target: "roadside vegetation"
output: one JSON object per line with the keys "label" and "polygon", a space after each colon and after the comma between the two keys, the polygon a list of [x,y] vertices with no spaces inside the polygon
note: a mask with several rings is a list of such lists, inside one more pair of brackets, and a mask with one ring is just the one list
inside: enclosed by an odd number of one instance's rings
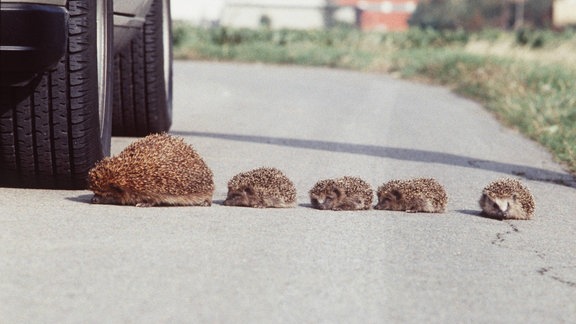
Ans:
{"label": "roadside vegetation", "polygon": [[544,30],[521,30],[517,32],[504,32],[496,29],[473,32],[458,30],[413,29],[403,33],[363,33],[351,28],[337,28],[329,30],[307,31],[261,29],[257,30],[239,30],[223,28],[201,29],[177,21],[174,26],[175,59],[214,60],[306,65],[351,69],[364,71],[389,73],[402,77],[449,86],[458,93],[479,101],[503,122],[544,145],[573,172],[576,172],[576,55],[576,31],[555,32]]}

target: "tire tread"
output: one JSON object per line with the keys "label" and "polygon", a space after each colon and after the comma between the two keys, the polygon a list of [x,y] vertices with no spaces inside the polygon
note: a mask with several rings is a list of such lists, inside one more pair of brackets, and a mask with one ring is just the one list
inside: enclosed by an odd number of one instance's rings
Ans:
{"label": "tire tread", "polygon": [[96,92],[88,89],[97,89],[97,66],[91,62],[95,56],[96,47],[89,41],[95,37],[95,31],[90,28],[89,21],[94,21],[96,12],[90,8],[97,0],[68,0],[69,20],[68,51],[53,69],[40,76],[29,85],[23,88],[1,88],[2,102],[7,104],[0,113],[0,185],[47,188],[78,189],[85,188],[86,174],[95,162],[102,158],[102,148],[100,144],[98,105],[98,97]]}
{"label": "tire tread", "polygon": [[162,14],[163,4],[162,0],[155,0],[147,16],[145,25],[124,50],[115,56],[115,87],[113,121],[113,135],[120,136],[144,136],[149,134],[168,131],[171,124],[171,94],[166,93],[164,74],[162,27],[163,18]]}

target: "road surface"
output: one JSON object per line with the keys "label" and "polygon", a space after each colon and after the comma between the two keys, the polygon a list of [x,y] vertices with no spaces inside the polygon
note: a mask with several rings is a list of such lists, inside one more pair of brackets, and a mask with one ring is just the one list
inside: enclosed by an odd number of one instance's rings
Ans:
{"label": "road surface", "polygon": [[[389,76],[325,69],[207,63],[175,62],[173,134],[184,137],[202,155],[215,174],[216,190],[213,207],[177,207],[143,208],[89,204],[90,191],[55,191],[0,188],[0,323],[366,323],[561,323],[576,322],[576,183],[541,147],[501,125],[478,104],[457,96],[443,88],[397,80]],[[422,176],[438,178],[450,196],[446,214],[411,214],[373,210],[357,212],[318,211],[310,208],[307,192],[317,180],[348,175],[360,176],[376,188],[388,180]],[[225,207],[226,183],[235,174],[261,166],[274,166],[284,171],[297,186],[299,206],[292,209],[257,209]],[[494,179],[506,176],[521,178],[537,199],[535,218],[529,221],[497,221],[480,216],[478,202],[482,188]],[[114,155],[135,139],[113,138]]]}

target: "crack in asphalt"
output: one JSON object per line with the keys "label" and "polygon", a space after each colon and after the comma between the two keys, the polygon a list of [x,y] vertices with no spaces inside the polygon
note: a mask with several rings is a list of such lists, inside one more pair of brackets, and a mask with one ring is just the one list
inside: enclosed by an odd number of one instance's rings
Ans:
{"label": "crack in asphalt", "polygon": [[[542,267],[535,272],[545,277],[549,278],[564,285],[572,288],[576,288],[576,282],[565,279],[558,275],[555,275],[552,271],[555,268],[550,266],[546,267]],[[496,237],[491,243],[496,246],[502,248],[510,248],[504,245],[509,236],[520,232],[519,228],[515,225],[511,223],[506,223],[510,229],[506,231],[500,232],[496,234]],[[530,251],[535,254],[540,260],[546,261],[546,254],[542,252],[537,250]]]}
{"label": "crack in asphalt", "polygon": [[498,233],[496,235],[496,239],[494,239],[491,243],[499,247],[506,248],[508,248],[502,245],[506,240],[506,238],[510,235],[514,233],[518,233],[520,232],[517,226],[513,224],[509,223],[505,223],[508,224],[511,229],[507,231]]}
{"label": "crack in asphalt", "polygon": [[560,276],[554,275],[550,272],[555,269],[552,267],[546,267],[539,269],[537,272],[541,275],[552,279],[567,286],[572,288],[576,288],[576,282],[566,280]]}

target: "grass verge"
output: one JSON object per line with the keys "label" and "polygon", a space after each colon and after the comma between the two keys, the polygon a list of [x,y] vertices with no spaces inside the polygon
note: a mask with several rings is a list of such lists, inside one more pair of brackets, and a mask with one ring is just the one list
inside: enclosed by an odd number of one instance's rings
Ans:
{"label": "grass verge", "polygon": [[[175,59],[216,60],[321,66],[376,72],[395,72],[406,78],[415,78],[449,86],[459,93],[479,101],[505,124],[516,129],[549,149],[559,161],[565,164],[571,172],[576,173],[576,63],[545,58],[558,56],[543,55],[560,48],[571,53],[576,49],[576,33],[572,31],[561,34],[541,32],[530,34],[523,31],[520,37],[496,31],[488,31],[472,34],[461,31],[442,32],[431,30],[413,30],[403,33],[363,33],[350,29],[338,29],[325,31],[253,30],[234,30],[222,28],[201,29],[177,22],[174,27]],[[508,41],[505,52],[496,54],[492,51],[470,51],[474,44],[481,44],[496,48],[502,47],[503,39]]]}
{"label": "grass verge", "polygon": [[540,143],[551,151],[559,162],[565,163],[571,172],[576,173],[576,94],[575,90],[576,70],[561,66],[532,62],[528,64],[523,61],[464,53],[458,50],[412,51],[408,53],[400,53],[393,64],[405,77],[423,77],[434,82],[450,86],[458,93],[472,98],[482,103],[486,108],[495,113],[498,118],[507,125],[515,128],[530,138]]}

